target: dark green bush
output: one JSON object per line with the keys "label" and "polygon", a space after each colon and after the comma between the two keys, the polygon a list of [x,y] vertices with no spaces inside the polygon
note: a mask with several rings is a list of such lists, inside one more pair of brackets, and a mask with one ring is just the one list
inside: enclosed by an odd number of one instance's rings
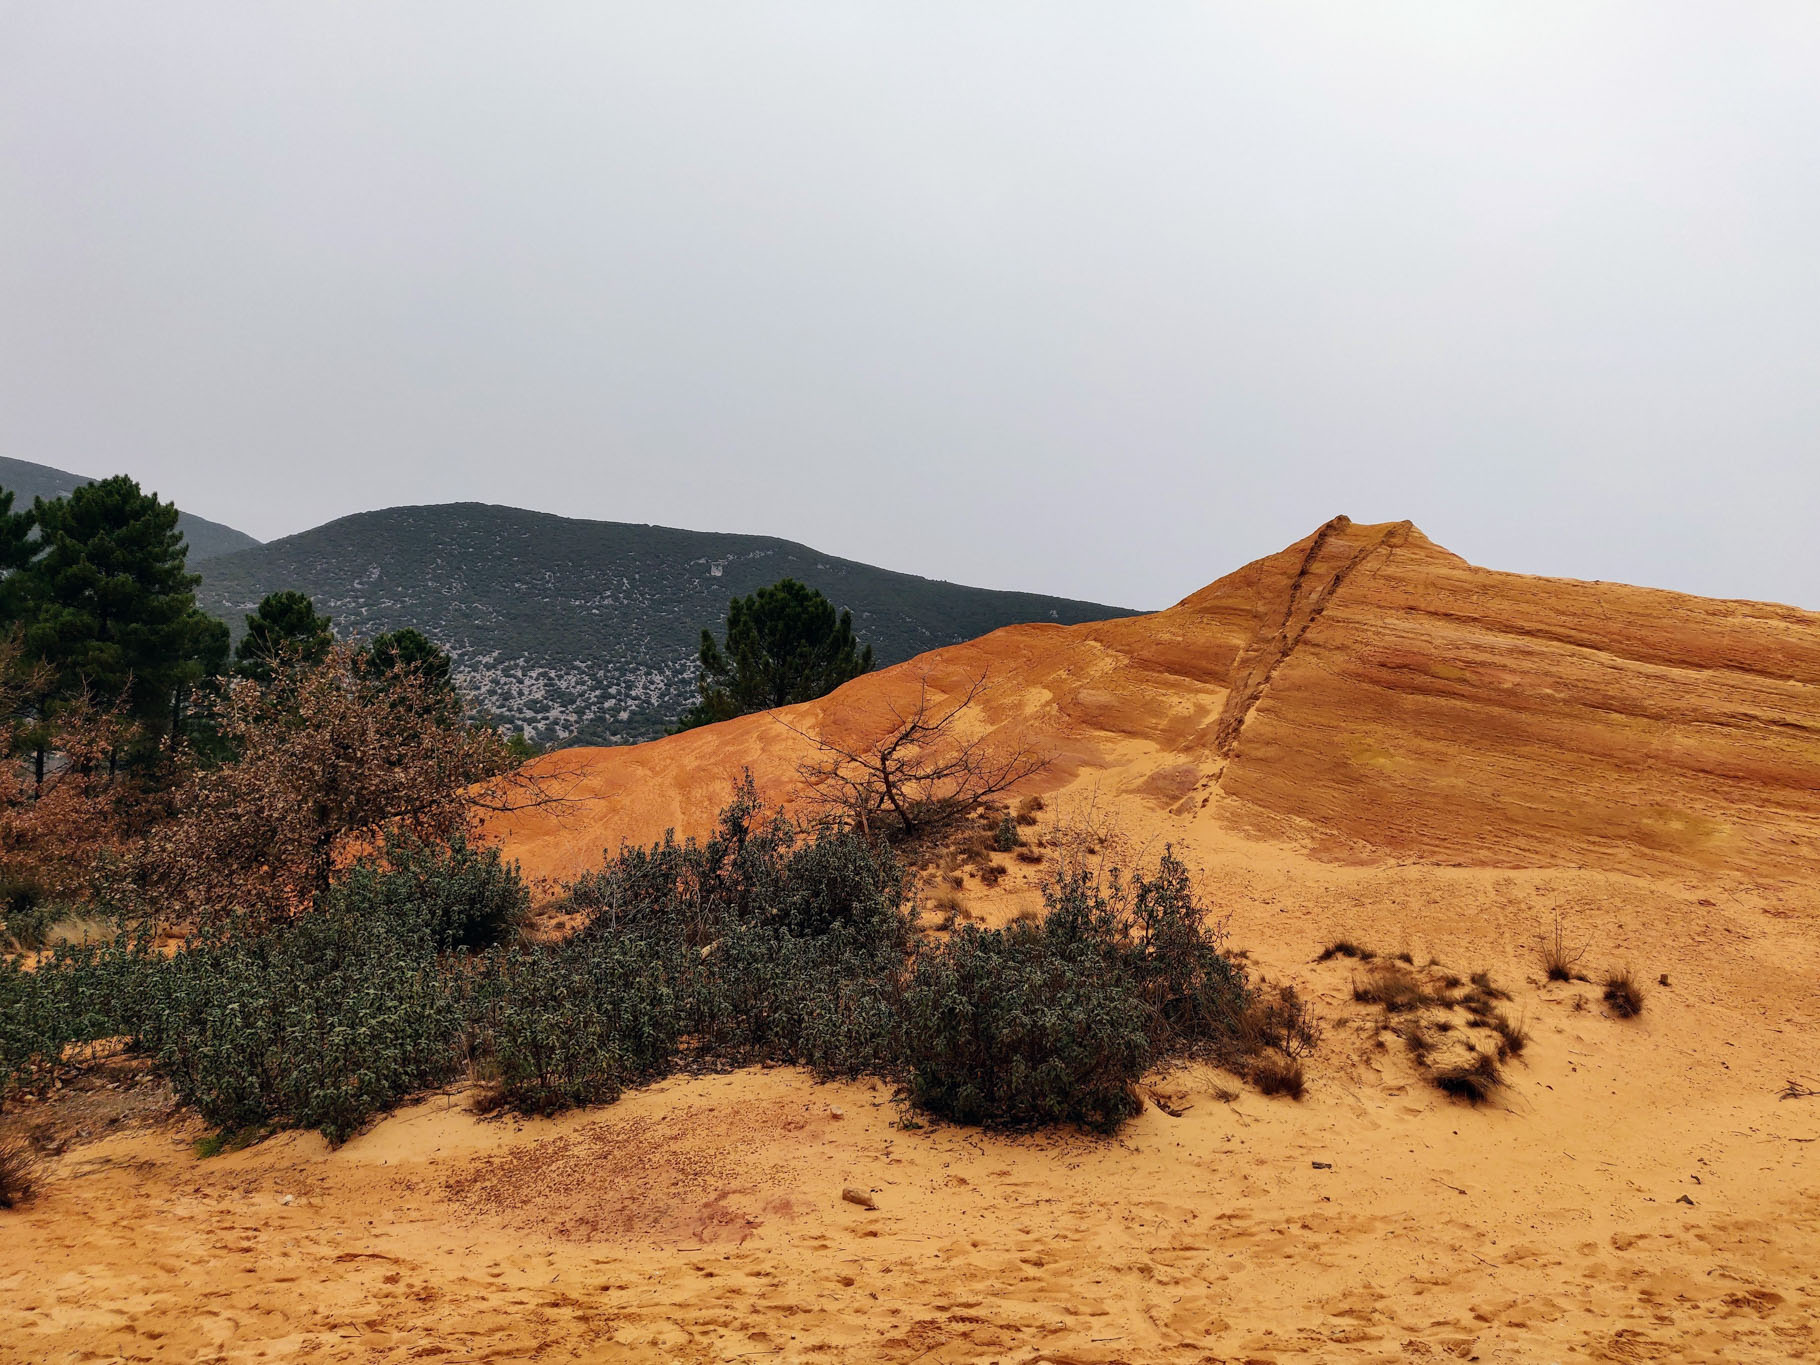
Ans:
{"label": "dark green bush", "polygon": [[43,885],[35,877],[15,872],[0,873],[0,941],[9,939],[21,949],[41,949],[56,918],[56,912]]}
{"label": "dark green bush", "polygon": [[1142,1002],[1099,944],[1056,928],[1052,918],[1040,926],[1016,925],[1001,931],[968,926],[919,955],[903,1003],[903,1049],[913,1103],[958,1122],[1020,1127],[1067,1120],[1108,1130],[1141,1108],[1131,1087],[1152,1059]]}
{"label": "dark green bush", "polygon": [[1062,940],[1096,944],[1144,1006],[1147,1033],[1153,1053],[1217,1051],[1230,1047],[1239,1030],[1251,995],[1242,965],[1225,951],[1222,929],[1195,900],[1188,869],[1166,848],[1153,875],[1125,879],[1116,868],[1104,883],[1081,872],[1056,877],[1045,889],[1047,933]]}
{"label": "dark green bush", "polygon": [[481,949],[504,941],[516,931],[529,913],[529,891],[513,866],[504,863],[497,848],[476,849],[458,834],[444,847],[406,836],[388,838],[379,854],[363,858],[337,878],[324,900],[323,911],[359,922],[385,921],[407,926],[424,926],[439,949]]}
{"label": "dark green bush", "polygon": [[1192,1052],[1237,1053],[1247,1045],[1241,1034],[1251,996],[1241,967],[1225,954],[1218,930],[1195,902],[1186,868],[1167,851],[1154,876],[1101,882],[1082,873],[1058,878],[1046,889],[1047,913],[1041,923],[996,931],[967,926],[944,942],[921,947],[902,1005],[902,1046],[914,1103],[959,1121],[1014,1127],[1069,1119],[1096,1128],[1112,1128],[1139,1108],[1132,1085],[1166,1056]]}
{"label": "dark green bush", "polygon": [[496,1077],[499,1101],[528,1112],[549,1113],[566,1107],[614,1100],[626,1086],[660,1076],[675,1067],[684,1011],[675,985],[686,977],[684,956],[651,939],[614,935],[531,949],[512,949],[491,955],[476,989],[475,1049]]}
{"label": "dark green bush", "polygon": [[466,988],[462,972],[440,963],[428,928],[326,913],[309,915],[275,932],[195,943],[155,967],[137,1005],[136,1038],[155,1056],[180,1098],[223,1129],[274,1123],[315,1128],[336,1143],[352,1135],[372,1115],[391,1108],[413,1091],[447,1082],[460,1068]]}
{"label": "dark green bush", "polygon": [[994,835],[994,847],[998,852],[1012,852],[1020,843],[1016,820],[1010,811],[1006,809],[1001,818]]}
{"label": "dark green bush", "polygon": [[796,936],[817,936],[850,921],[877,922],[897,914],[903,899],[904,871],[888,850],[875,847],[856,834],[824,828],[808,831],[780,813],[766,813],[748,773],[719,819],[715,833],[706,842],[678,842],[672,833],[650,848],[624,847],[597,872],[583,875],[572,887],[572,904],[589,916],[591,932],[632,932],[679,936],[692,946],[708,945],[735,926],[773,926]]}

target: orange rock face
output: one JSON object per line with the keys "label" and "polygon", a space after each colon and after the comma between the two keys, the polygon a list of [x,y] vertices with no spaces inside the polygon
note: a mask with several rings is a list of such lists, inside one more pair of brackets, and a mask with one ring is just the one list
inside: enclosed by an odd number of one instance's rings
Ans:
{"label": "orange rock face", "polygon": [[570,773],[577,805],[502,821],[495,829],[531,874],[564,879],[593,864],[605,847],[705,829],[741,770],[750,768],[767,798],[789,802],[811,748],[804,734],[859,740],[884,733],[921,686],[951,697],[984,672],[991,687],[968,720],[1003,743],[1032,743],[1055,757],[1032,791],[1082,787],[1155,811],[1165,833],[1194,843],[1198,824],[1299,830],[1316,848],[1329,839],[1375,854],[1468,864],[1729,870],[1770,877],[1814,872],[1820,847],[1820,616],[1794,608],[1480,570],[1434,544],[1408,523],[1357,526],[1341,516],[1280,553],[1247,565],[1162,613],[1074,627],[1014,626],[859,679],[822,700],[630,748],[563,751],[542,761],[546,771]]}

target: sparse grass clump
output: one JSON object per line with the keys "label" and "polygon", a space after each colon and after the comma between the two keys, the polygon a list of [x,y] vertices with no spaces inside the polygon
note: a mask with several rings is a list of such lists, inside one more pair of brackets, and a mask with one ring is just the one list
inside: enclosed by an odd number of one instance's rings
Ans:
{"label": "sparse grass clump", "polygon": [[1255,988],[1240,1023],[1240,1035],[1247,1049],[1260,1053],[1275,1050],[1290,1058],[1299,1059],[1312,1055],[1320,1041],[1321,1031],[1306,1003],[1293,987],[1286,985],[1273,987],[1261,984]]}
{"label": "sparse grass clump", "polygon": [[1261,1093],[1272,1096],[1285,1095],[1298,1101],[1306,1096],[1306,1084],[1303,1063],[1298,1059],[1273,1051],[1260,1053],[1251,1063],[1248,1074],[1252,1082]]}
{"label": "sparse grass clump", "polygon": [[1540,949],[1541,964],[1546,979],[1555,982],[1583,981],[1587,979],[1579,969],[1579,963],[1584,959],[1587,949],[1585,945],[1569,946],[1562,917],[1558,913],[1554,919],[1551,933],[1545,938]]}
{"label": "sparse grass clump", "polygon": [[1500,1050],[1486,1051],[1475,1046],[1465,1037],[1451,1037],[1451,1030],[1438,1028],[1436,1022],[1415,1020],[1405,1025],[1400,1031],[1417,1065],[1437,1088],[1449,1095],[1476,1104],[1487,1100],[1503,1083],[1501,1063],[1504,1054]]}
{"label": "sparse grass clump", "polygon": [[1411,1011],[1429,1002],[1433,998],[1413,972],[1399,962],[1375,964],[1362,979],[1355,980],[1352,993],[1355,1002],[1380,1004],[1391,1013]]}
{"label": "sparse grass clump", "polygon": [[1614,1015],[1619,1018],[1634,1018],[1642,1012],[1644,1007],[1644,995],[1630,968],[1626,967],[1606,974],[1603,983],[1603,999]]}
{"label": "sparse grass clump", "polygon": [[1435,960],[1419,971],[1398,960],[1378,959],[1353,986],[1354,1000],[1383,1007],[1385,1025],[1402,1038],[1422,1075],[1444,1093],[1476,1103],[1486,1100],[1503,1084],[1502,1064],[1523,1052],[1531,1039],[1523,1021],[1512,1019],[1497,1003],[1512,998],[1483,970],[1473,973],[1469,981],[1447,971]]}
{"label": "sparse grass clump", "polygon": [[1471,982],[1476,991],[1491,999],[1505,1001],[1512,999],[1509,993],[1496,986],[1487,971],[1482,970],[1472,975]]}
{"label": "sparse grass clump", "polygon": [[930,900],[929,907],[935,918],[934,922],[937,929],[945,932],[954,928],[956,924],[969,918],[969,911],[964,897],[954,890],[944,890],[939,892]]}
{"label": "sparse grass clump", "polygon": [[1451,1060],[1431,1067],[1430,1076],[1437,1088],[1450,1095],[1477,1104],[1489,1099],[1503,1083],[1497,1056],[1491,1053],[1477,1052],[1469,1059]]}
{"label": "sparse grass clump", "polygon": [[1375,952],[1356,943],[1349,939],[1342,938],[1334,941],[1325,946],[1317,958],[1316,962],[1323,962],[1342,957],[1363,961],[1371,961],[1377,956]]}
{"label": "sparse grass clump", "polygon": [[1531,1038],[1526,1025],[1521,1019],[1513,1021],[1504,1012],[1500,1011],[1492,1015],[1491,1026],[1499,1035],[1501,1056],[1508,1057],[1522,1054]]}
{"label": "sparse grass clump", "polygon": [[23,1135],[11,1134],[0,1138],[0,1210],[10,1210],[22,1204],[34,1191],[37,1172],[37,1159]]}

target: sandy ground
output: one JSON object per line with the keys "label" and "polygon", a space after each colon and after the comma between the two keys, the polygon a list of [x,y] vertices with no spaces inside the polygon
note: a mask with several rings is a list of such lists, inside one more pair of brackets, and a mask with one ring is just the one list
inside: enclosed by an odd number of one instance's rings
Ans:
{"label": "sandy ground", "polygon": [[[809,1360],[1072,1362],[1468,1359],[1785,1361],[1820,1356],[1820,1100],[1778,1100],[1786,1079],[1820,1076],[1820,955],[1812,902],[1794,891],[1560,872],[1331,865],[1235,836],[1200,859],[1207,886],[1263,972],[1304,985],[1328,1026],[1304,1102],[1265,1098],[1200,1067],[1153,1079],[1174,1117],[1153,1106],[1116,1136],[1001,1136],[913,1122],[878,1084],[819,1084],[789,1069],[673,1079],[607,1108],[545,1121],[477,1120],[456,1095],[431,1097],[335,1151],[297,1133],[205,1161],[191,1153],[197,1127],[155,1126],[75,1146],[52,1164],[43,1195],[0,1225],[0,1358],[8,1361]],[[1340,933],[1495,975],[1534,1034],[1503,1098],[1475,1108],[1434,1092],[1395,1043],[1380,1047],[1377,1011],[1351,1001],[1352,963],[1309,961]],[[1590,944],[1589,967],[1626,960],[1653,986],[1640,1019],[1610,1018],[1593,986],[1540,983],[1531,948],[1557,906]],[[1008,910],[1024,892],[1009,881],[990,904]],[[871,1193],[876,1212],[842,1200],[847,1187]]]}

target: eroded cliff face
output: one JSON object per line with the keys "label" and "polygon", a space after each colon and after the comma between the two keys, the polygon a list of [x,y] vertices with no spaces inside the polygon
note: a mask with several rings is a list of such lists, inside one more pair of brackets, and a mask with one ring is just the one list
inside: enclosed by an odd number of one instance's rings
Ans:
{"label": "eroded cliff face", "polygon": [[1658,860],[1769,873],[1820,868],[1820,618],[1791,608],[1477,570],[1407,527],[1329,526],[1326,541],[1293,597],[1319,606],[1294,608],[1263,658],[1281,654],[1255,698],[1236,685],[1215,744],[1228,756],[1220,787],[1232,797],[1317,822],[1390,851],[1483,863]]}
{"label": "eroded cliff face", "polygon": [[1015,626],[859,679],[820,701],[626,749],[565,751],[544,763],[574,772],[577,794],[594,797],[557,822],[540,813],[500,827],[530,872],[564,877],[595,861],[603,846],[705,828],[741,768],[751,768],[768,798],[788,801],[809,748],[804,732],[858,740],[883,732],[924,683],[940,697],[955,694],[983,671],[992,683],[974,724],[1056,755],[1034,791],[1090,784],[1106,800],[1142,802],[1190,838],[1201,821],[1243,822],[1251,810],[1391,856],[1485,865],[1688,867],[1774,877],[1820,874],[1820,616],[1786,607],[1481,570],[1435,545],[1408,522],[1362,526],[1339,517],[1284,551],[1245,566],[1162,613],[1083,626]]}

